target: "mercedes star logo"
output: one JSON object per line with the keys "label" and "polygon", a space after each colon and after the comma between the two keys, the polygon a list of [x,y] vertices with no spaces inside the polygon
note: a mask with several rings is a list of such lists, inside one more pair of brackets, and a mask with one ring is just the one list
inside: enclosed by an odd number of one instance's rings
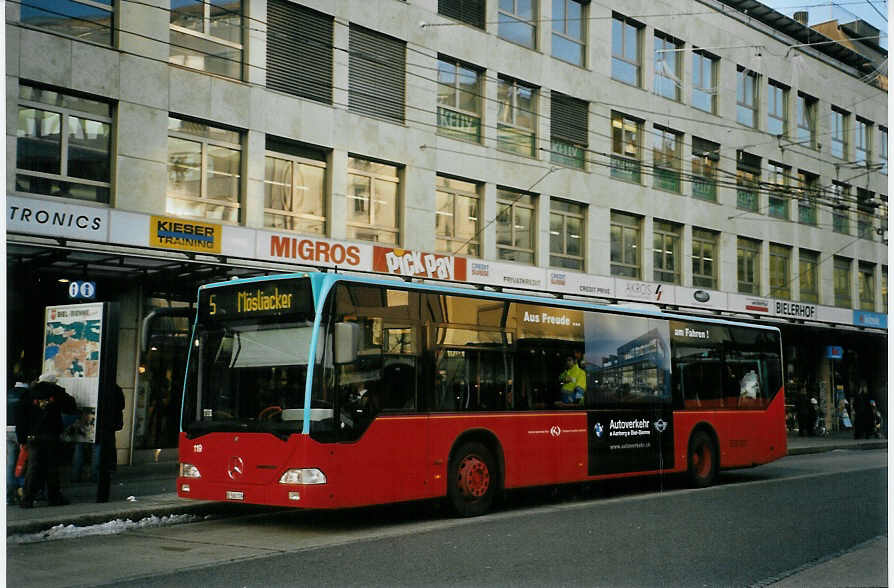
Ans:
{"label": "mercedes star logo", "polygon": [[233,456],[229,458],[229,459],[227,472],[230,478],[234,480],[241,478],[244,474],[244,462],[242,458],[237,456]]}

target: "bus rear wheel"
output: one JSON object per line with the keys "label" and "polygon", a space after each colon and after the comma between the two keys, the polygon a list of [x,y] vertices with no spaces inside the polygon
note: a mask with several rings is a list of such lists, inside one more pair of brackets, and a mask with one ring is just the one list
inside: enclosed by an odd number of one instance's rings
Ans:
{"label": "bus rear wheel", "polygon": [[718,463],[717,454],[717,449],[711,436],[705,430],[698,430],[693,433],[689,443],[688,456],[688,470],[690,482],[693,487],[702,488],[709,486],[714,482],[716,476]]}
{"label": "bus rear wheel", "polygon": [[454,512],[461,517],[477,516],[486,513],[492,505],[497,485],[497,472],[492,452],[480,442],[468,442],[459,447],[450,462],[448,469],[448,499]]}

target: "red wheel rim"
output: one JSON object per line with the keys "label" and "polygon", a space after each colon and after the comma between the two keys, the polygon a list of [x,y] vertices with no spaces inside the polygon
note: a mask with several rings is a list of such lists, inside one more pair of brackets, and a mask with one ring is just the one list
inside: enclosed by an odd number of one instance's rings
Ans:
{"label": "red wheel rim", "polygon": [[472,455],[468,455],[461,460],[458,469],[458,474],[457,485],[462,495],[467,498],[472,499],[479,498],[485,495],[490,485],[490,477],[488,468],[486,463],[476,456]]}
{"label": "red wheel rim", "polygon": [[699,477],[703,478],[707,476],[711,470],[712,464],[712,453],[706,443],[701,443],[695,447],[693,454],[693,463],[694,469]]}

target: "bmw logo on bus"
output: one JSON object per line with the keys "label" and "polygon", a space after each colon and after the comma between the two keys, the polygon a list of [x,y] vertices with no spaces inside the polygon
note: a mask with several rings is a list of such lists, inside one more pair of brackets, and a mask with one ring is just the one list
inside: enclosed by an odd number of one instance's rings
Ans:
{"label": "bmw logo on bus", "polygon": [[596,422],[594,426],[594,433],[597,438],[601,438],[603,434],[603,427],[601,423],[600,422]]}

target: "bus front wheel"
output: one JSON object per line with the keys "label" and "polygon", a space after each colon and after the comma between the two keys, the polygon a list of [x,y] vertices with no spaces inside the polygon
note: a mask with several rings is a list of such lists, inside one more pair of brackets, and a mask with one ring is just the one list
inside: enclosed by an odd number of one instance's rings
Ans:
{"label": "bus front wheel", "polygon": [[450,462],[448,469],[448,497],[451,507],[457,515],[464,517],[478,516],[488,511],[493,501],[497,485],[497,472],[493,455],[487,447],[479,442],[468,442],[459,447]]}
{"label": "bus front wheel", "polygon": [[688,470],[690,482],[693,487],[702,488],[709,486],[713,483],[716,476],[718,465],[717,449],[711,436],[705,430],[698,430],[693,433],[689,443],[688,456]]}

